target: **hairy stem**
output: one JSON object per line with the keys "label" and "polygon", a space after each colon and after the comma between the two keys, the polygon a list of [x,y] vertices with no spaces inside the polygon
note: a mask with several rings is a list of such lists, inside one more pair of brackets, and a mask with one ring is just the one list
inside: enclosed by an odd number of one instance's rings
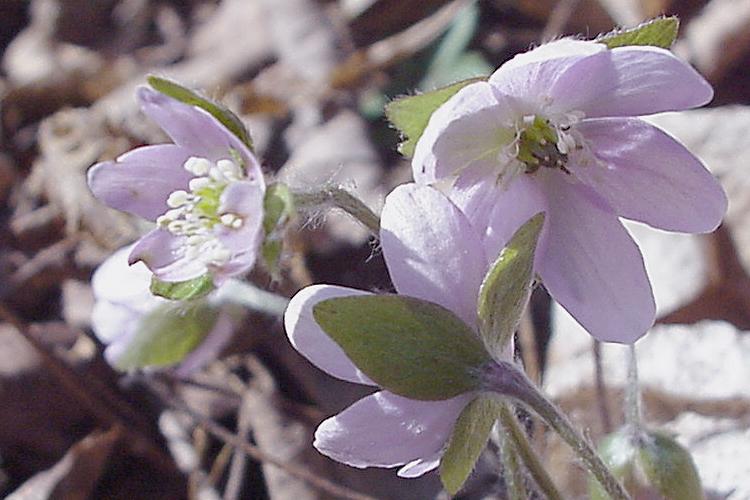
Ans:
{"label": "hairy stem", "polygon": [[635,435],[638,435],[642,429],[641,418],[641,397],[638,374],[636,353],[634,344],[628,345],[628,364],[627,381],[625,402],[626,406],[625,416],[627,428]]}
{"label": "hairy stem", "polygon": [[536,388],[525,375],[512,364],[507,362],[494,362],[485,366],[480,376],[484,385],[484,389],[499,395],[513,398],[526,405],[534,411],[554,430],[567,442],[583,462],[586,467],[595,477],[612,499],[617,500],[630,500],[630,496],[615,477],[611,473],[591,445],[575,428],[565,415]]}
{"label": "hairy stem", "polygon": [[370,230],[375,237],[379,237],[380,225],[380,221],[378,216],[358,198],[343,188],[338,186],[324,186],[318,190],[304,191],[297,191],[293,192],[295,204],[300,208],[305,209],[338,208],[349,214]]}
{"label": "hairy stem", "polygon": [[[503,405],[500,411],[500,421],[506,436],[507,440],[511,441],[514,449],[521,458],[526,468],[545,497],[551,500],[561,500],[564,498],[557,488],[530,444],[524,432],[519,425],[509,405]],[[527,498],[524,493],[521,485],[522,498]]]}
{"label": "hairy stem", "polygon": [[216,300],[220,302],[229,302],[243,306],[253,310],[276,316],[282,316],[289,302],[289,299],[280,295],[261,289],[250,283],[237,280],[228,280],[216,293]]}
{"label": "hairy stem", "polygon": [[609,434],[612,430],[612,424],[607,397],[607,391],[604,376],[601,347],[601,342],[594,338],[592,346],[594,360],[595,374],[595,381],[596,393],[602,428],[605,434]]}

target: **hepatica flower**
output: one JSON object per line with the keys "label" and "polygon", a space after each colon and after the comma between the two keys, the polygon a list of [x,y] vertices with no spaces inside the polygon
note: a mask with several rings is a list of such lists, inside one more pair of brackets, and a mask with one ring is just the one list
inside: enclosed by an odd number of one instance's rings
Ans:
{"label": "hepatica flower", "polygon": [[[387,198],[381,218],[381,243],[386,263],[398,294],[425,300],[444,307],[472,328],[477,328],[477,295],[489,265],[480,237],[460,210],[441,193],[430,187],[411,184],[396,188]],[[437,467],[459,414],[477,395],[470,391],[442,401],[419,400],[402,397],[386,390],[381,390],[360,400],[339,414],[323,422],[316,431],[314,445],[319,451],[333,459],[355,467],[399,467],[398,476],[416,477]],[[326,334],[314,317],[314,307],[325,300],[340,297],[374,296],[370,292],[331,285],[314,285],[301,290],[292,298],[285,315],[285,328],[292,344],[302,355],[327,373],[342,380],[373,386],[377,385],[355,366],[339,345]],[[362,315],[362,326],[376,320],[370,315]],[[442,367],[434,366],[436,381]],[[476,334],[468,343],[480,341]]]}
{"label": "hepatica flower", "polygon": [[712,88],[696,71],[663,48],[640,46],[609,49],[601,43],[561,39],[517,56],[504,64],[487,80],[467,85],[434,112],[417,144],[412,165],[417,183],[430,183],[447,178],[455,179],[451,196],[482,234],[487,255],[495,255],[522,222],[541,210],[547,213],[534,267],[551,295],[597,338],[604,341],[635,342],[654,323],[655,304],[640,251],[618,218],[633,219],[664,230],[696,233],[709,232],[717,227],[728,205],[723,190],[698,159],[668,135],[636,116],[692,108],[711,101]]}
{"label": "hepatica flower", "polygon": [[133,245],[120,249],[101,264],[92,277],[92,287],[96,301],[92,314],[92,328],[97,337],[107,346],[104,352],[105,357],[110,364],[119,369],[125,370],[150,366],[164,367],[176,365],[176,374],[187,376],[215,358],[231,337],[234,325],[229,313],[202,301],[180,304],[152,295],[149,290],[151,274],[142,262],[129,266],[128,257]]}
{"label": "hepatica flower", "polygon": [[210,273],[217,285],[228,277],[247,271],[255,262],[258,247],[262,238],[263,202],[265,185],[258,161],[246,145],[232,132],[207,111],[197,106],[189,105],[146,87],[138,88],[137,97],[144,113],[158,124],[175,143],[146,146],[135,149],[112,161],[97,164],[88,171],[88,182],[95,196],[105,204],[155,222],[157,227],[142,237],[130,254],[129,262],[143,261],[160,280],[171,282],[185,281]]}

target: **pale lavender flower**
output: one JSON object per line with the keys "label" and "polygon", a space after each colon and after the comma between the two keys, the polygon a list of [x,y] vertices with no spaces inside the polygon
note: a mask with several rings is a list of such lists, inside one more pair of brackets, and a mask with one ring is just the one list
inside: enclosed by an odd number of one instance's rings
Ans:
{"label": "pale lavender flower", "polygon": [[[92,276],[92,288],[96,300],[92,313],[92,328],[98,339],[107,346],[104,352],[105,357],[110,364],[116,367],[120,359],[128,350],[139,331],[142,319],[162,307],[173,307],[173,302],[150,294],[151,273],[143,263],[128,265],[128,254],[132,251],[133,245],[119,249],[99,266]],[[178,376],[187,376],[216,358],[220,352],[230,339],[234,328],[233,320],[229,314],[222,311],[218,316],[211,330],[199,345],[183,359],[175,369]]]}
{"label": "pale lavender flower", "polygon": [[666,50],[654,47],[624,47],[610,50],[602,44],[564,38],[519,55],[502,65],[487,81],[467,85],[435,112],[417,145],[412,164],[416,183],[431,183],[443,179],[455,179],[450,195],[482,234],[487,255],[496,255],[517,228],[536,212],[547,212],[534,266],[550,294],[594,336],[603,341],[632,342],[644,334],[655,320],[655,303],[640,251],[617,217],[640,221],[664,230],[697,233],[714,231],[727,209],[725,193],[701,162],[672,137],[635,116],[697,107],[711,101],[713,89],[696,71]]}
{"label": "pale lavender flower", "polygon": [[[398,293],[436,303],[450,310],[470,326],[477,328],[477,301],[480,285],[490,265],[479,237],[464,214],[444,195],[431,187],[408,184],[397,188],[387,197],[381,219],[381,245],[392,281]],[[397,475],[404,477],[417,477],[437,467],[456,420],[463,409],[477,394],[468,393],[445,401],[418,401],[395,395],[385,389],[360,400],[341,413],[323,422],[316,431],[314,445],[320,452],[340,462],[356,467],[401,467]],[[285,314],[285,328],[293,346],[311,362],[334,377],[356,383],[375,386],[373,382],[354,365],[339,346],[322,330],[313,318],[313,306],[329,298],[371,294],[365,291],[330,285],[315,285],[303,289],[292,298]],[[509,356],[508,352],[497,354],[505,360]]]}
{"label": "pale lavender flower", "polygon": [[153,120],[170,136],[174,143],[140,147],[120,156],[117,160],[99,163],[88,171],[89,186],[98,199],[110,206],[156,222],[157,227],[142,237],[130,255],[130,262],[143,261],[160,280],[172,282],[185,281],[210,273],[217,285],[228,277],[245,272],[254,264],[262,237],[263,204],[265,185],[258,161],[245,144],[208,112],[198,107],[185,104],[146,87],[138,88],[137,96],[144,113]]}

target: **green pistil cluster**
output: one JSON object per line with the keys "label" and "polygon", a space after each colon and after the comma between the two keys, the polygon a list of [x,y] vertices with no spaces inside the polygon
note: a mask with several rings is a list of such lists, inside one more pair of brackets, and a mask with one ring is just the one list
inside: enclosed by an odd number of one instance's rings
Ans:
{"label": "green pistil cluster", "polygon": [[193,206],[193,212],[200,217],[211,227],[220,222],[218,214],[220,203],[220,198],[227,185],[212,185],[200,189],[194,192],[199,201]]}
{"label": "green pistil cluster", "polygon": [[518,137],[518,152],[515,158],[526,166],[525,174],[533,174],[541,167],[557,169],[570,173],[566,166],[568,155],[561,152],[558,146],[559,140],[558,133],[548,120],[537,116],[524,118],[526,125]]}

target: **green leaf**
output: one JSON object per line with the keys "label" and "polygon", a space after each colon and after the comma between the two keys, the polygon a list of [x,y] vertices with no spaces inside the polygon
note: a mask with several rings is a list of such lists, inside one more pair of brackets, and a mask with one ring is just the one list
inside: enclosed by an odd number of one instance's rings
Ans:
{"label": "green leaf", "polygon": [[657,432],[649,432],[642,441],[638,451],[638,463],[652,486],[665,498],[669,500],[702,500],[704,496],[698,472],[689,452],[670,436]]}
{"label": "green leaf", "polygon": [[263,225],[266,236],[270,234],[278,227],[285,224],[294,214],[295,207],[293,194],[285,184],[277,182],[267,186],[264,201],[264,216]]}
{"label": "green leaf", "polygon": [[487,443],[493,425],[498,417],[502,403],[496,398],[479,396],[466,406],[458,418],[448,443],[447,448],[440,461],[440,477],[444,487],[450,495],[455,495],[465,482],[471,473],[480,455]]}
{"label": "green leaf", "polygon": [[151,75],[147,77],[148,83],[156,90],[161,93],[189,105],[196,106],[206,111],[216,118],[220,123],[233,133],[246,145],[252,150],[252,141],[248,131],[238,116],[222,105],[205,98],[201,96],[193,90],[186,88],[173,81],[155,76]]}
{"label": "green leaf", "polygon": [[322,329],[340,346],[357,367],[380,386],[401,396],[419,400],[445,400],[478,388],[478,379],[474,372],[490,359],[474,332],[454,314],[441,306],[414,298],[396,295],[371,295],[334,298],[319,302],[313,309],[313,316]]}
{"label": "green leaf", "polygon": [[138,330],[126,349],[115,362],[115,366],[122,371],[150,366],[168,366],[179,362],[197,347],[213,328],[218,315],[217,310],[202,301],[201,303],[164,304],[141,319],[138,325]]}
{"label": "green leaf", "polygon": [[654,46],[669,49],[677,38],[679,26],[679,19],[676,17],[660,17],[645,22],[635,27],[621,30],[616,30],[599,36],[595,41],[606,45],[611,49],[624,46]]}
{"label": "green leaf", "polygon": [[424,131],[433,112],[465,86],[483,80],[483,78],[473,78],[458,82],[442,88],[416,95],[398,98],[387,104],[385,110],[387,119],[401,132],[404,140],[399,147],[400,153],[407,157],[413,156],[416,144]]}
{"label": "green leaf", "polygon": [[278,239],[266,238],[263,242],[261,248],[261,253],[266,269],[274,280],[280,279],[280,262],[283,250],[283,239]]}
{"label": "green leaf", "polygon": [[177,282],[168,282],[162,281],[152,275],[150,290],[152,294],[168,299],[173,300],[185,301],[194,300],[203,297],[215,289],[211,274],[205,274],[201,276],[187,281]]}
{"label": "green leaf", "polygon": [[265,235],[261,250],[262,257],[268,271],[274,278],[278,278],[280,273],[279,262],[283,249],[283,234],[287,224],[295,214],[295,206],[293,194],[284,183],[275,183],[268,186],[266,192],[264,200],[264,217],[263,224]]}
{"label": "green leaf", "polygon": [[480,287],[477,307],[481,337],[488,349],[497,359],[501,359],[503,350],[516,330],[530,294],[534,277],[533,266],[536,246],[544,221],[544,213],[538,213],[517,230],[506,247],[501,252],[485,277]]}

